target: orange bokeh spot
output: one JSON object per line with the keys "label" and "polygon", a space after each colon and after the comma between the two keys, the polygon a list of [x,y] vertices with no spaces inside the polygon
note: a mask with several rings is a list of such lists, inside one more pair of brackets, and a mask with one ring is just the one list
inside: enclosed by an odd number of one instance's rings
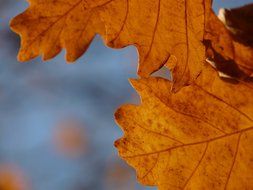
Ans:
{"label": "orange bokeh spot", "polygon": [[74,157],[82,155],[86,151],[87,147],[87,139],[85,135],[85,131],[82,123],[76,120],[70,119],[62,121],[57,125],[56,130],[54,137],[54,143],[56,146],[57,150],[65,155],[69,156]]}
{"label": "orange bokeh spot", "polygon": [[22,171],[15,166],[11,165],[0,165],[0,190],[29,190],[28,183],[26,178]]}

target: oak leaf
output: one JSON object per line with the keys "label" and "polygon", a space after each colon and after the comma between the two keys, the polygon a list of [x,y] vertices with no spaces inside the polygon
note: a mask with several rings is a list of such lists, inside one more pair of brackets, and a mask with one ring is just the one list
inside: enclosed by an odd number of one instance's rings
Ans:
{"label": "oak leaf", "polygon": [[121,126],[124,131],[124,136],[115,142],[115,145],[118,149],[121,157],[137,170],[138,179],[142,184],[152,186],[156,185],[160,190],[179,189],[190,189],[195,190],[210,189],[214,190],[225,189],[253,189],[253,98],[253,88],[247,83],[240,83],[236,84],[223,82],[218,76],[216,71],[208,65],[203,71],[194,84],[183,88],[178,93],[172,93],[170,90],[172,84],[168,80],[161,78],[151,78],[135,80],[130,81],[141,97],[142,101],[141,105],[126,105],[120,108],[115,114],[116,121]]}
{"label": "oak leaf", "polygon": [[114,48],[119,48],[134,44],[139,52],[140,57],[138,74],[143,77],[146,77],[163,66],[172,56],[174,61],[169,67],[173,70],[174,90],[176,91],[181,87],[194,81],[201,71],[205,57],[205,48],[203,44],[206,12],[211,9],[211,0],[187,0],[183,1],[165,0],[84,0],[29,0],[30,5],[28,9],[23,13],[14,18],[11,22],[11,29],[21,36],[21,47],[18,58],[21,61],[26,61],[40,55],[46,60],[55,56],[60,52],[62,48],[66,48],[67,52],[66,59],[71,62],[74,61],[83,54],[88,47],[97,32],[102,35],[107,45]]}
{"label": "oak leaf", "polygon": [[253,29],[252,25],[253,19],[253,3],[239,8],[229,10],[221,9],[219,13],[219,19],[212,10],[207,17],[206,30],[205,35],[205,39],[208,51],[207,52],[207,56],[213,63],[217,69],[226,74],[232,77],[242,80],[247,79],[252,76],[253,72],[253,42],[252,35]]}

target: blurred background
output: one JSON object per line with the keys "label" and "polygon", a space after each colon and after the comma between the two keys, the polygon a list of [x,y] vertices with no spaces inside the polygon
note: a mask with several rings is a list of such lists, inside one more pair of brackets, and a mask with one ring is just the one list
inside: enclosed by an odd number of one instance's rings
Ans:
{"label": "blurred background", "polygon": [[[64,52],[49,62],[42,62],[39,58],[27,63],[17,63],[16,57],[19,46],[19,37],[11,32],[8,25],[10,18],[23,11],[27,6],[26,0],[0,0],[0,190],[130,190],[155,189],[153,188],[143,187],[137,183],[134,170],[125,164],[117,155],[117,151],[113,145],[114,141],[122,136],[122,132],[115,123],[113,115],[116,108],[125,103],[138,103],[139,99],[135,92],[128,83],[128,78],[136,78],[137,54],[134,47],[117,50],[110,49],[104,46],[100,37],[96,36],[87,53],[73,64],[66,64],[64,57]],[[221,0],[213,2],[216,11],[221,7],[233,7],[252,2],[252,0]]]}

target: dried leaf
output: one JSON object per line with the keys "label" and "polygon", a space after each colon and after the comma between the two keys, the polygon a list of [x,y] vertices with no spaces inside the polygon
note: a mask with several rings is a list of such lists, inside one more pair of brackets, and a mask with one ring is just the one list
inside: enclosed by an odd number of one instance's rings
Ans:
{"label": "dried leaf", "polygon": [[228,9],[221,9],[219,13],[219,17],[221,21],[225,24],[226,28],[231,32],[234,38],[244,44],[249,46],[253,46],[253,35],[252,37],[253,27],[252,23],[253,21],[253,4],[249,4],[238,8]]}
{"label": "dried leaf", "polygon": [[122,107],[116,112],[115,116],[118,123],[123,129],[125,133],[123,138],[115,142],[121,157],[137,170],[138,179],[142,184],[149,185],[157,185],[161,190],[170,189],[192,189],[196,190],[209,189],[215,190],[224,189],[253,189],[253,99],[253,88],[248,84],[242,83],[236,84],[223,82],[217,75],[216,71],[210,67],[206,67],[193,85],[185,87],[175,94],[171,93],[170,89],[172,84],[167,80],[160,78],[151,78],[135,80],[130,80],[134,87],[139,93],[142,99],[141,105],[126,105]]}
{"label": "dried leaf", "polygon": [[[215,12],[210,12],[207,21],[205,39],[207,41],[206,45],[209,50],[206,56],[213,61],[218,70],[224,73],[241,80],[247,79],[252,76],[253,72],[253,50],[252,37],[248,37],[250,32],[252,34],[253,29],[251,25],[253,21],[253,5],[248,5],[243,7],[235,9],[229,10],[221,9],[219,14],[220,20],[218,18],[214,13]],[[240,19],[240,23],[238,22]]]}
{"label": "dried leaf", "polygon": [[100,33],[110,47],[119,48],[133,44],[138,48],[140,56],[139,67],[139,76],[146,77],[163,66],[169,59],[171,55],[176,58],[174,63],[168,67],[173,68],[174,91],[176,91],[181,87],[194,81],[201,71],[205,57],[205,49],[202,43],[204,37],[205,13],[211,6],[211,0],[204,1],[200,0],[175,1],[173,0],[152,0],[148,1],[144,0],[90,0],[86,1],[78,0],[46,0],[42,1],[38,0],[29,0],[30,6],[25,12],[14,18],[11,22],[11,28],[21,36],[21,48],[18,57],[20,61],[26,61],[37,56],[42,54],[45,60],[52,58],[60,52],[63,47],[67,49],[67,61],[74,61],[85,52],[95,34]]}

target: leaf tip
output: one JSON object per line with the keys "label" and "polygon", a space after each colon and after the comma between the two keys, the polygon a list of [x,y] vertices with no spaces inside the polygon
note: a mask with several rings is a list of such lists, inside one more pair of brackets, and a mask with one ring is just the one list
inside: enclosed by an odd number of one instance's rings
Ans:
{"label": "leaf tip", "polygon": [[114,147],[118,149],[120,145],[120,139],[117,139],[114,143]]}
{"label": "leaf tip", "polygon": [[130,84],[133,84],[131,85],[136,86],[139,80],[140,79],[129,78],[131,79],[128,79]]}
{"label": "leaf tip", "polygon": [[19,51],[17,58],[18,61],[21,62],[25,62],[29,60],[20,52]]}

